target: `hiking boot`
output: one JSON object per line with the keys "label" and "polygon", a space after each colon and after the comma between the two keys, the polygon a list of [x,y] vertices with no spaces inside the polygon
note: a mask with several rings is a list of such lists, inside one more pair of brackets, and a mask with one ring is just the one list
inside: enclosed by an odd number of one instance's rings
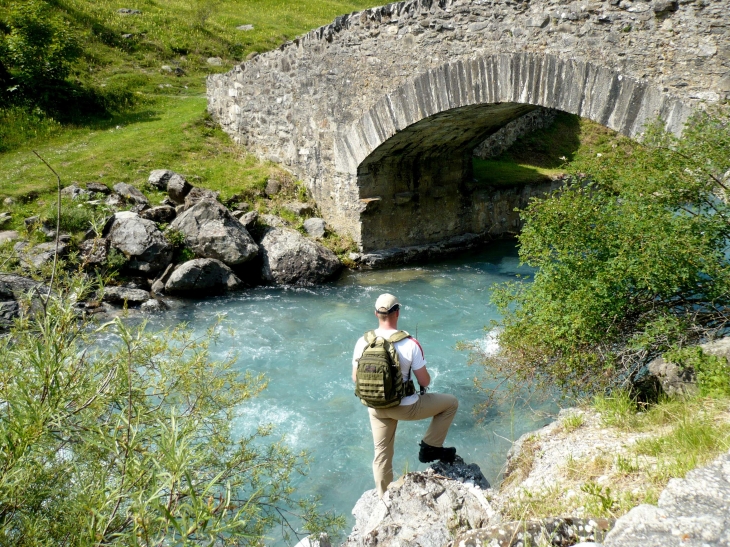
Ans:
{"label": "hiking boot", "polygon": [[422,441],[420,442],[419,459],[420,463],[428,463],[437,460],[451,464],[454,462],[456,455],[456,447],[436,447],[429,445]]}

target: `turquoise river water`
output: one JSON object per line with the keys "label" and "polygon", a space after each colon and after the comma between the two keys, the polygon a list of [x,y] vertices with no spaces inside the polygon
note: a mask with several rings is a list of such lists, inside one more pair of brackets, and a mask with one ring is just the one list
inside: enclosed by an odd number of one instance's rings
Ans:
{"label": "turquoise river water", "polygon": [[[434,391],[452,393],[460,399],[460,408],[445,444],[456,447],[465,461],[477,463],[492,484],[497,482],[511,440],[550,421],[546,415],[523,407],[490,408],[481,420],[471,412],[484,398],[472,381],[482,370],[467,364],[468,353],[454,349],[458,341],[493,343],[484,327],[498,316],[489,302],[490,288],[494,283],[514,279],[516,275],[531,273],[520,265],[512,242],[497,242],[485,250],[443,262],[378,271],[346,273],[333,284],[310,288],[259,288],[227,296],[193,302],[164,316],[164,324],[186,321],[197,331],[205,330],[222,314],[233,336],[224,335],[212,351],[220,357],[234,349],[240,368],[265,373],[269,381],[267,390],[241,408],[234,428],[241,435],[254,432],[260,424],[274,424],[277,434],[285,436],[292,449],[309,451],[313,459],[308,476],[295,479],[300,495],[321,495],[323,509],[333,509],[348,517],[348,530],[354,522],[349,512],[363,491],[374,488],[371,467],[373,448],[366,409],[354,395],[350,372],[353,344],[363,332],[378,325],[372,311],[376,297],[383,292],[395,293],[403,305],[399,327],[417,336],[425,352]],[[427,426],[427,422],[401,422],[398,429],[394,467],[396,475],[426,468],[417,460],[418,444]]]}

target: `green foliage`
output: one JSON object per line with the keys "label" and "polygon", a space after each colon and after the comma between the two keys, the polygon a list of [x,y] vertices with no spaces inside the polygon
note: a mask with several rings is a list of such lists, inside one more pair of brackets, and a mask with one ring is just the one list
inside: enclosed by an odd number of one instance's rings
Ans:
{"label": "green foliage", "polygon": [[[727,110],[693,117],[680,140],[655,126],[646,131],[642,145],[621,141],[608,153],[574,162],[575,178],[547,199],[534,199],[522,214],[526,224],[519,238],[521,261],[537,269],[533,280],[504,284],[495,288],[493,300],[504,317],[499,323],[500,354],[482,357],[489,374],[505,380],[515,388],[526,385],[548,389],[554,386],[579,394],[631,383],[648,359],[680,342],[726,329],[730,302],[730,265],[727,258],[730,229],[727,180],[722,178],[730,168],[730,118]],[[577,176],[577,172],[588,173],[589,178]]]}
{"label": "green foliage", "polygon": [[76,284],[50,299],[45,309],[37,299],[32,305],[37,313],[24,316],[0,342],[0,535],[6,545],[258,545],[275,523],[285,527],[289,510],[303,514],[309,533],[342,524],[341,519],[318,514],[313,501],[295,501],[289,482],[292,473],[305,471],[306,457],[292,452],[283,442],[263,440],[272,430],[263,426],[257,434],[239,439],[232,437],[231,425],[239,407],[265,387],[263,378],[236,370],[233,358],[211,362],[208,347],[219,335],[215,327],[199,337],[182,328],[152,334],[142,325],[131,326],[120,318],[96,328],[80,318],[74,304],[89,288]]}
{"label": "green foliage", "polygon": [[609,395],[601,393],[595,396],[592,403],[593,408],[599,412],[603,425],[610,427],[615,427],[623,429],[630,429],[636,425],[638,406],[636,401],[627,390],[618,389]]}
{"label": "green foliage", "polygon": [[700,346],[691,346],[679,349],[675,348],[665,353],[664,358],[668,361],[676,364],[685,369],[693,369],[696,375],[697,383],[700,394],[704,396],[730,396],[730,365],[725,357],[705,353]]}
{"label": "green foliage", "polygon": [[[91,229],[98,216],[94,207],[88,204],[88,200],[82,198],[75,200],[67,198],[62,198],[61,214],[60,221],[60,228],[62,232],[72,234],[83,233]],[[47,220],[47,224],[55,228],[58,216],[57,203],[48,203],[45,216]]]}
{"label": "green foliage", "polygon": [[106,262],[106,267],[109,272],[120,272],[126,265],[127,261],[127,257],[121,252],[114,248],[110,248],[107,253]]}
{"label": "green foliage", "polygon": [[79,44],[68,24],[52,11],[47,3],[40,0],[23,0],[16,2],[0,2],[0,12],[3,22],[0,32],[0,85],[4,86],[0,92],[10,97],[31,98],[47,97],[68,76],[71,64],[82,52]]}
{"label": "green foliage", "polygon": [[589,481],[582,485],[581,490],[582,491],[597,499],[600,503],[602,510],[610,514],[617,501],[612,497],[610,488],[599,485],[595,482]]}
{"label": "green foliage", "polygon": [[173,247],[177,248],[182,247],[185,243],[185,234],[178,230],[169,228],[164,231],[164,237]]}

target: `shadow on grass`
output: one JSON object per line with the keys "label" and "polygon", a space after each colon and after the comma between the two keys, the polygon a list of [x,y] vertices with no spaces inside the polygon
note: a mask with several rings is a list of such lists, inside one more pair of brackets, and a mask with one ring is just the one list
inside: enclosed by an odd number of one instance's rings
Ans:
{"label": "shadow on grass", "polygon": [[521,165],[509,160],[484,160],[473,158],[473,172],[474,178],[479,184],[487,186],[510,186],[543,182],[551,180],[536,168],[529,167]]}

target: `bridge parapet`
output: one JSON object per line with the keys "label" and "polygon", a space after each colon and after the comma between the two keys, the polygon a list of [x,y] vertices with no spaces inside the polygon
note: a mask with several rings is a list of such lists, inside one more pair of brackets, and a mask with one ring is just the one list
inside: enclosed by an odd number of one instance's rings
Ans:
{"label": "bridge parapet", "polygon": [[[327,221],[337,229],[352,235],[364,250],[423,243],[464,233],[490,230],[477,217],[486,193],[469,190],[471,150],[490,133],[538,105],[579,114],[634,137],[646,122],[659,116],[677,133],[694,105],[730,100],[730,0],[580,1],[411,0],[350,14],[240,65],[227,74],[211,76],[208,81],[209,110],[226,131],[260,157],[283,163],[307,184]],[[436,214],[444,225],[428,228],[424,219]]]}

